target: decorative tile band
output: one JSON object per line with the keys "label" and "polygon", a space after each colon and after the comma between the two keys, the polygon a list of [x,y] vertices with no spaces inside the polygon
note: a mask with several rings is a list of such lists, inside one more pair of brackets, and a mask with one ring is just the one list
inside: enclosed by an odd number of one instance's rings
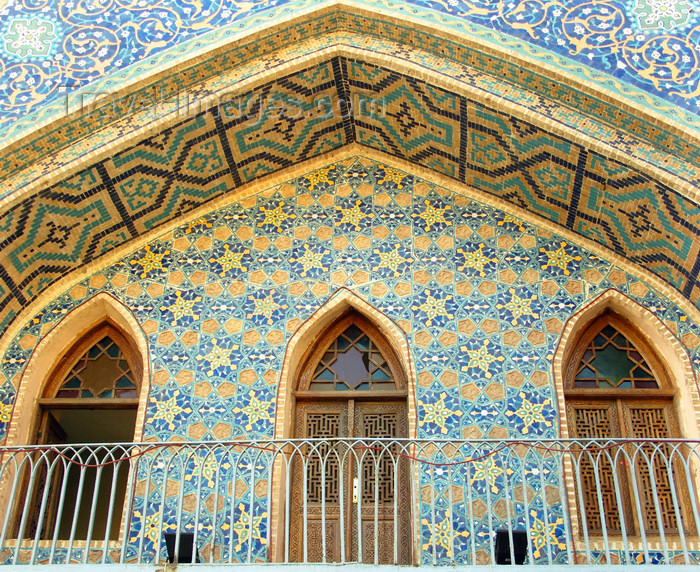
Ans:
{"label": "decorative tile band", "polygon": [[[697,305],[699,299],[698,272],[700,265],[700,207],[659,182],[615,160],[547,132],[520,119],[425,82],[358,60],[336,58],[261,86],[242,96],[251,112],[223,114],[208,110],[169,128],[13,206],[0,216],[0,227],[4,237],[0,262],[0,324],[5,327],[29,302],[57,278],[98,258],[104,253],[246,183],[354,142],[431,170],[526,209],[598,243],[657,274]],[[450,213],[428,209],[421,216],[437,229]],[[340,100],[363,102],[354,114],[328,107]],[[369,223],[353,214],[353,205],[342,206],[359,227]],[[283,218],[284,205],[277,205],[279,210],[280,230],[292,223]],[[387,169],[386,178],[399,177]]]}

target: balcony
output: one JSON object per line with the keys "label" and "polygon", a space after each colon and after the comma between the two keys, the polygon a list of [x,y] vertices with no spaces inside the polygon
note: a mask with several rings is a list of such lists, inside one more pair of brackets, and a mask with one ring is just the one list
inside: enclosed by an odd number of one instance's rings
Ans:
{"label": "balcony", "polygon": [[532,565],[608,565],[663,564],[690,565],[700,563],[700,514],[696,497],[700,444],[691,441],[579,440],[447,441],[329,439],[308,440],[0,447],[0,561],[5,564],[135,564],[161,566],[176,558],[180,564],[343,563],[417,565],[485,565],[521,562]]}

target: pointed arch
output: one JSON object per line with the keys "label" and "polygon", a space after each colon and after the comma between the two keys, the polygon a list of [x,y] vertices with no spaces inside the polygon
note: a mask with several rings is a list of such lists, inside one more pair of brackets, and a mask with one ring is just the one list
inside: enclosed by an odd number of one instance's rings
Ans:
{"label": "pointed arch", "polygon": [[[624,532],[630,547],[642,549],[644,534],[673,534],[681,527],[693,535],[698,530],[684,501],[675,506],[671,490],[677,490],[678,498],[685,499],[699,489],[697,478],[686,480],[676,461],[679,478],[670,476],[663,460],[672,456],[671,449],[657,449],[653,443],[640,452],[658,451],[656,455],[632,454],[625,464],[592,453],[600,440],[637,439],[639,443],[661,439],[698,438],[698,388],[690,359],[682,344],[663,322],[650,311],[617,290],[609,289],[585,305],[566,322],[553,361],[553,373],[558,400],[562,439],[580,439],[585,452],[577,460],[576,470],[571,456],[566,456],[564,476],[574,537],[586,533],[592,549],[602,548],[604,534]],[[658,503],[677,507],[673,510],[657,510]],[[654,509],[640,512],[635,508],[640,505]],[[697,468],[690,471],[697,476]]]}
{"label": "pointed arch", "polygon": [[560,436],[565,439],[570,439],[571,435],[566,417],[564,392],[568,366],[577,343],[583,333],[591,323],[606,312],[611,312],[628,321],[661,361],[671,386],[675,391],[674,403],[677,413],[681,435],[685,438],[700,439],[700,392],[692,363],[687,351],[681,342],[663,322],[650,311],[618,290],[609,289],[590,301],[569,318],[564,327],[552,363],[552,371],[557,394],[560,423]]}
{"label": "pointed arch", "polygon": [[116,331],[128,346],[128,351],[133,357],[131,361],[134,375],[139,379],[139,401],[134,432],[134,441],[139,442],[142,438],[146,407],[150,386],[150,366],[148,341],[144,332],[131,310],[111,295],[106,293],[99,293],[71,311],[43,337],[34,350],[21,377],[6,440],[7,445],[22,445],[32,442],[35,417],[35,408],[33,404],[41,397],[50,378],[49,373],[57,372],[66,366],[65,359],[79,343],[84,334],[106,326]]}
{"label": "pointed arch", "polygon": [[310,348],[339,318],[351,311],[356,312],[374,326],[394,353],[400,365],[408,396],[408,410],[409,438],[415,438],[417,430],[416,413],[416,393],[415,370],[406,335],[395,323],[379,310],[348,289],[344,287],[339,289],[309,318],[301,325],[288,342],[280,374],[275,409],[276,414],[274,432],[274,439],[287,439],[291,437],[292,426],[291,421],[293,405],[293,395],[298,375]]}
{"label": "pointed arch", "polygon": [[[405,333],[383,313],[345,287],[336,291],[294,334],[288,343],[281,371],[276,402],[275,439],[289,439],[294,437],[297,398],[309,399],[314,391],[307,391],[310,379],[301,379],[301,373],[308,372],[349,325],[356,324],[378,346],[384,358],[389,362],[398,393],[402,393],[404,403],[401,407],[407,420],[405,435],[415,439],[417,428],[415,371]],[[279,562],[285,560],[285,531],[289,525],[285,520],[288,515],[290,476],[290,465],[284,459],[278,458],[273,469],[270,517],[271,527],[271,562]],[[357,394],[357,391],[328,391],[328,396],[351,393]],[[305,397],[294,393],[300,385]],[[413,549],[408,547],[409,542],[402,550],[408,550],[408,560]]]}

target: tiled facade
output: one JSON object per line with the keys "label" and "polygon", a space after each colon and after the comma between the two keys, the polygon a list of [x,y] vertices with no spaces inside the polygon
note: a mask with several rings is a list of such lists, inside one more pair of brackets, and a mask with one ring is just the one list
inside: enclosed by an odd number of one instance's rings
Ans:
{"label": "tiled facade", "polygon": [[[696,202],[656,178],[609,155],[473,99],[361,60],[336,57],[246,92],[232,104],[228,115],[216,108],[184,120],[56,184],[16,202],[0,216],[4,238],[0,266],[0,325],[10,324],[18,313],[58,277],[89,263],[110,250],[180,216],[198,206],[267,175],[355,143],[430,170],[525,209],[597,243],[653,272],[697,305],[700,296],[697,270],[700,264],[700,208]],[[333,108],[340,100],[354,102],[355,110]]]}
{"label": "tiled facade", "polygon": [[[151,371],[145,414],[138,422],[145,440],[228,440],[239,437],[268,438],[274,437],[278,386],[288,341],[313,314],[341,291],[348,291],[372,308],[369,318],[388,320],[404,333],[413,368],[410,382],[417,399],[414,424],[417,438],[554,438],[560,436],[561,411],[551,365],[565,324],[580,308],[611,289],[650,311],[688,353],[696,372],[700,369],[700,327],[663,293],[597,254],[568,239],[462,194],[390,166],[359,156],[333,163],[190,220],[82,280],[40,310],[23,327],[2,358],[0,429],[6,432],[25,367],[38,343],[68,314],[99,293],[108,293],[130,310],[147,336]],[[499,494],[499,473],[484,464],[473,477],[474,495]],[[264,558],[268,515],[260,508],[255,552]],[[538,514],[542,534],[560,539],[561,523],[551,512],[548,528]],[[425,544],[422,560],[432,561],[431,525],[421,529]],[[139,498],[133,518],[147,520],[148,510]],[[557,488],[559,471],[552,465],[544,478]],[[154,152],[148,158],[155,171],[159,155]],[[121,155],[126,169],[135,152]],[[26,407],[16,415],[32,415]]]}

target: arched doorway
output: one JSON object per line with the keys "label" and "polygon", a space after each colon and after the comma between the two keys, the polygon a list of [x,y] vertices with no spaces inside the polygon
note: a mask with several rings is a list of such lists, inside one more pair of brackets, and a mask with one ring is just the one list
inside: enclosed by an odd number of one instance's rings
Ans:
{"label": "arched doorway", "polygon": [[[578,512],[589,534],[624,534],[631,537],[653,534],[695,533],[695,527],[689,506],[690,485],[683,466],[688,453],[681,444],[662,441],[681,438],[674,400],[678,392],[663,358],[635,325],[617,312],[607,309],[592,319],[575,339],[565,367],[564,390],[567,417],[572,437],[582,440],[583,451],[579,459],[578,483],[581,490]],[[610,444],[622,439],[629,440],[629,445],[611,448]]]}
{"label": "arched doorway", "polygon": [[295,392],[294,438],[301,440],[293,462],[289,536],[290,559],[294,561],[323,562],[344,562],[354,561],[383,564],[408,564],[411,560],[410,491],[406,445],[399,440],[408,437],[406,378],[397,357],[378,329],[358,313],[351,310],[339,318],[316,340],[303,361]]}
{"label": "arched doorway", "polygon": [[41,446],[71,445],[67,447],[42,447],[33,452],[26,462],[24,492],[17,510],[16,535],[21,538],[110,540],[118,538],[130,464],[121,460],[128,449],[113,444],[132,442],[134,434],[142,375],[138,354],[120,330],[108,320],[85,332],[61,358],[48,376],[37,403],[34,443]]}

